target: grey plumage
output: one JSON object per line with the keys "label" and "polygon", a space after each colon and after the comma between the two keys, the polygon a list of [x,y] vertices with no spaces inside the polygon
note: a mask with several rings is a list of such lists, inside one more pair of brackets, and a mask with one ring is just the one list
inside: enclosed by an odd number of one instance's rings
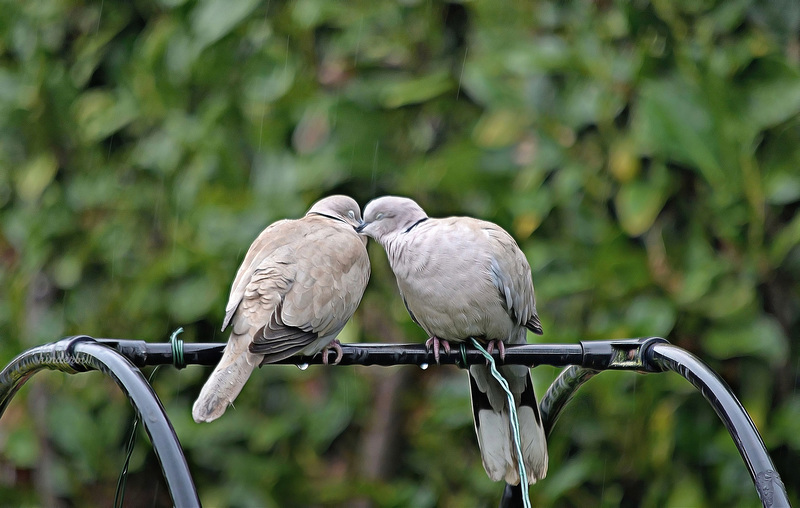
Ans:
{"label": "grey plumage", "polygon": [[[536,310],[530,266],[513,238],[503,229],[492,223],[468,217],[431,218],[411,199],[388,196],[372,200],[364,209],[364,220],[358,230],[381,244],[386,251],[404,302],[413,320],[433,338],[459,343],[473,337],[483,342],[500,341],[505,344],[525,344],[527,329],[541,335],[542,329]],[[485,470],[492,480],[518,484],[520,479],[510,428],[509,411],[504,392],[485,365],[474,365],[469,368],[475,425]],[[533,483],[545,476],[548,462],[545,437],[528,367],[508,364],[499,369],[509,383],[514,396],[520,422],[523,456],[529,483]]]}
{"label": "grey plumage", "polygon": [[293,355],[314,355],[329,346],[355,311],[360,301],[370,275],[370,268],[365,238],[359,236],[354,229],[361,219],[360,209],[352,198],[338,195],[325,198],[314,204],[302,219],[277,221],[266,228],[251,245],[234,279],[222,329],[232,324],[232,332],[219,363],[203,387],[193,407],[192,415],[195,421],[212,421],[222,415],[238,394],[256,366],[277,361]]}

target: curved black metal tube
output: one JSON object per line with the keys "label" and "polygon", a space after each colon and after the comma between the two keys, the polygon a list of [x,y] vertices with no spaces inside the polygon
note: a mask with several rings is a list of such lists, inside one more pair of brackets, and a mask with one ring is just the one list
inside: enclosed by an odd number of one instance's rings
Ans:
{"label": "curved black metal tube", "polygon": [[[619,369],[653,372],[673,371],[681,375],[694,385],[711,405],[729,432],[749,471],[764,508],[790,507],[787,492],[758,431],[744,408],[724,381],[708,366],[694,355],[659,338],[649,338],[641,341],[642,346],[632,355],[609,355],[609,364],[602,368],[602,361],[597,362],[599,369],[574,365],[567,367],[551,385],[540,403],[543,424],[548,435],[562,410],[574,395],[578,388],[602,370]],[[505,508],[521,506],[521,487],[506,484],[499,506]],[[621,365],[629,360],[634,355],[639,367]],[[615,344],[630,344],[629,340]],[[581,343],[585,346],[592,343]],[[604,356],[599,354],[598,359]]]}
{"label": "curved black metal tube", "polygon": [[731,435],[750,473],[764,508],[791,506],[781,477],[777,472],[764,443],[751,418],[725,382],[709,367],[697,357],[685,350],[669,344],[654,344],[646,354],[651,364],[663,370],[671,370],[681,375],[697,388],[703,396],[711,405]]}
{"label": "curved black metal tube", "polygon": [[540,403],[540,411],[542,418],[542,422],[546,435],[550,434],[561,412],[566,405],[573,397],[578,388],[601,371],[573,365],[563,370],[550,386]]}
{"label": "curved black metal tube", "polygon": [[41,369],[59,370],[63,372],[74,373],[84,370],[80,366],[70,362],[70,353],[65,349],[63,340],[59,342],[38,346],[23,352],[12,360],[0,373],[0,418],[4,412],[12,398],[30,377]]}
{"label": "curved black metal tube", "polygon": [[124,356],[86,336],[65,338],[57,342],[40,346],[24,352],[18,356],[0,372],[0,415],[1,417],[12,397],[31,376],[42,369],[58,370],[63,372],[74,373],[89,370],[98,370],[113,378],[128,397],[141,418],[160,463],[175,506],[182,507],[200,506],[200,502],[179,441],[160,401],[139,370]]}

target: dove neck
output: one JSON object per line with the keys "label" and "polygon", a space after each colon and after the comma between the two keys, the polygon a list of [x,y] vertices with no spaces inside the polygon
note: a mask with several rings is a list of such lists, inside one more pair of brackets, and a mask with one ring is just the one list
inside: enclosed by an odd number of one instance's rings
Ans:
{"label": "dove neck", "polygon": [[316,215],[332,219],[347,224],[347,222],[341,217],[320,212],[309,212],[308,215]]}
{"label": "dove neck", "polygon": [[428,220],[428,217],[423,217],[412,224],[406,229],[403,232],[403,234],[409,233],[410,231],[420,224]]}
{"label": "dove neck", "polygon": [[386,252],[390,265],[395,272],[401,266],[400,261],[408,247],[408,243],[400,238],[402,233],[394,232],[391,234],[383,236],[377,240],[382,246]]}

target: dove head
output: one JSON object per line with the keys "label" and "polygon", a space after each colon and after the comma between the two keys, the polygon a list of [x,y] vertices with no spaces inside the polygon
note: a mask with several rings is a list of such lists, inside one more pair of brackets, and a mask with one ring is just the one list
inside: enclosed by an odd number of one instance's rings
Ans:
{"label": "dove head", "polygon": [[306,215],[317,214],[343,221],[354,228],[358,227],[362,221],[360,208],[356,201],[348,196],[342,195],[333,195],[324,198],[316,202],[308,211]]}
{"label": "dove head", "polygon": [[370,201],[365,208],[364,220],[357,229],[359,233],[371,237],[380,243],[389,236],[406,231],[428,218],[424,210],[414,201],[408,198],[393,196],[386,196]]}

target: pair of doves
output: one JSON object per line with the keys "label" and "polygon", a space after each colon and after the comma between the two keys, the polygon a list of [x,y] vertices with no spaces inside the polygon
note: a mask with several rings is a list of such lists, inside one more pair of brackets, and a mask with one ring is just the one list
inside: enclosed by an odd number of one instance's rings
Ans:
{"label": "pair of doves", "polygon": [[[541,335],[542,329],[536,310],[530,265],[512,237],[496,224],[468,217],[431,218],[411,199],[389,195],[367,203],[362,220],[359,206],[351,197],[336,195],[317,201],[302,219],[278,221],[267,227],[252,244],[233,282],[222,330],[232,324],[232,332],[221,359],[204,386],[191,411],[196,422],[210,422],[221,416],[239,393],[255,367],[297,355],[312,356],[324,350],[323,362],[327,362],[329,348],[337,350],[336,363],[341,359],[341,347],[336,338],[359,304],[371,273],[366,246],[368,236],[375,240],[385,249],[409,315],[430,337],[426,344],[438,359],[440,347],[449,352],[449,342],[463,342],[473,337],[504,354],[504,344],[525,344],[527,329]],[[505,393],[486,365],[471,365],[469,373],[474,420],[484,467],[491,480],[519,484],[520,477]],[[519,421],[523,459],[530,485],[546,475],[548,461],[546,441],[528,367],[520,365],[505,365],[498,367],[512,390]]]}

